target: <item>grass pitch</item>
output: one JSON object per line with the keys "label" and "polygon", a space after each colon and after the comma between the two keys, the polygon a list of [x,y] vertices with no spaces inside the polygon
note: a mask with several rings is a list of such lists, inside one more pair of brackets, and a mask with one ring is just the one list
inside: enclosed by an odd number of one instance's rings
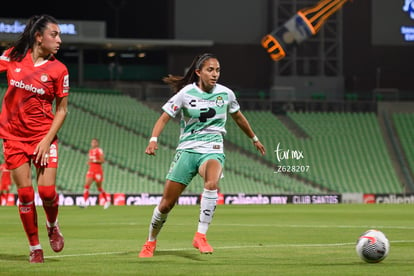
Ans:
{"label": "grass pitch", "polygon": [[[208,234],[208,238],[215,251],[210,255],[201,255],[191,244],[198,220],[199,206],[175,206],[159,236],[157,250],[153,258],[141,259],[137,257],[139,251],[147,236],[149,220],[154,206],[112,206],[105,211],[100,207],[92,207],[85,209],[74,207],[61,207],[59,217],[62,232],[65,238],[65,248],[61,253],[55,253],[50,249],[44,224],[45,218],[42,208],[38,206],[40,240],[44,250],[45,264],[28,264],[28,243],[21,224],[16,207],[0,207],[0,275],[7,275],[414,275],[414,205],[355,205],[221,205],[217,207],[216,213]],[[368,264],[359,259],[355,251],[355,243],[360,234],[371,228],[375,228],[384,232],[390,240],[390,254],[383,262],[375,264]]]}

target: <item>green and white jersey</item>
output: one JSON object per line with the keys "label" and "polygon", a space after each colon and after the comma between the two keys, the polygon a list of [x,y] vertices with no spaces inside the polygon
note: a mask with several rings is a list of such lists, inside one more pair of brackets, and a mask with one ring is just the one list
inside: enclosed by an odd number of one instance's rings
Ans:
{"label": "green and white jersey", "polygon": [[222,85],[218,84],[209,92],[204,92],[194,83],[185,86],[166,103],[162,108],[166,113],[173,117],[180,113],[181,114],[180,129],[180,135],[179,144],[176,150],[188,150],[203,153],[223,153],[223,137],[226,133],[225,126],[227,118],[227,112],[232,113],[237,112],[240,108],[233,91]]}

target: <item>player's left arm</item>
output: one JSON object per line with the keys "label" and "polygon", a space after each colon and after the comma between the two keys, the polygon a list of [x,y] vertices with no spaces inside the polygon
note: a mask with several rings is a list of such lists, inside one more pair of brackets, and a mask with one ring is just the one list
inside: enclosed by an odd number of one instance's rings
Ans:
{"label": "player's left arm", "polygon": [[100,153],[99,159],[97,163],[103,164],[105,161],[105,156],[102,150]]}
{"label": "player's left arm", "polygon": [[64,97],[56,97],[56,101],[55,114],[53,121],[50,128],[48,132],[45,136],[36,147],[34,154],[37,155],[35,161],[37,162],[41,161],[43,165],[46,161],[45,154],[49,153],[50,146],[53,140],[62,126],[65,120],[67,114],[68,104],[68,97],[66,96]]}
{"label": "player's left arm", "polygon": [[250,125],[250,124],[246,118],[242,113],[240,110],[237,111],[233,113],[230,113],[233,119],[240,128],[247,136],[253,140],[253,143],[257,150],[263,155],[265,154],[265,148],[259,140],[253,131]]}

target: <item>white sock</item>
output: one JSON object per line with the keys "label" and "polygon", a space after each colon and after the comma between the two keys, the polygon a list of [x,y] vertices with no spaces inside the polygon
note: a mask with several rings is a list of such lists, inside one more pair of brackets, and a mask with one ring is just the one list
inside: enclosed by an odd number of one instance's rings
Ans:
{"label": "white sock", "polygon": [[197,232],[204,234],[206,234],[210,223],[211,223],[214,213],[216,206],[218,195],[217,190],[210,190],[204,189],[201,200],[200,205],[200,212],[198,228]]}
{"label": "white sock", "polygon": [[161,213],[158,209],[158,207],[157,205],[154,209],[154,210],[149,228],[149,234],[148,241],[155,241],[164,224],[165,223],[168,216],[168,213],[166,214]]}
{"label": "white sock", "polygon": [[46,220],[46,223],[48,227],[53,227],[57,225],[57,219],[54,223],[50,223],[50,222]]}
{"label": "white sock", "polygon": [[40,244],[33,246],[29,246],[30,251],[41,249],[42,249],[41,245]]}

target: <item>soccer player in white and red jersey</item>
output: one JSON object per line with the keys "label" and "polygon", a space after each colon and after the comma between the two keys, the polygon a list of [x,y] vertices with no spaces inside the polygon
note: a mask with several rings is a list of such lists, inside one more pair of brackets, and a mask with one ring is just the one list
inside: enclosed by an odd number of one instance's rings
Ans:
{"label": "soccer player in white and red jersey", "polygon": [[105,210],[110,206],[110,202],[107,198],[107,194],[103,188],[102,184],[104,179],[103,174],[103,170],[102,165],[105,161],[104,152],[99,146],[99,141],[96,137],[91,140],[91,147],[89,151],[89,157],[88,162],[89,168],[86,174],[85,181],[83,197],[84,197],[84,205],[80,207],[87,207],[87,201],[89,197],[89,190],[92,183],[95,182],[98,190],[101,196],[101,197],[105,199],[104,208]]}
{"label": "soccer player in white and red jersey", "polygon": [[11,178],[10,171],[7,167],[6,163],[2,163],[0,166],[1,179],[0,188],[0,205],[6,205],[7,203],[7,198],[10,191],[10,187],[12,183]]}
{"label": "soccer player in white and red jersey", "polygon": [[64,246],[64,240],[58,224],[58,212],[59,196],[56,190],[56,178],[58,163],[58,141],[57,134],[63,124],[67,114],[69,86],[69,74],[66,66],[54,57],[62,44],[60,28],[56,19],[49,15],[34,15],[28,20],[23,32],[10,48],[4,51],[0,58],[0,72],[7,72],[8,87],[3,99],[2,108],[0,116],[0,136],[3,140],[3,146],[5,162],[10,170],[13,181],[17,187],[19,203],[18,209],[23,226],[29,241],[30,251],[29,262],[34,263],[44,263],[43,251],[39,241],[36,206],[34,201],[35,193],[32,182],[31,164],[35,166],[38,191],[46,216],[46,227],[51,247],[55,252],[60,252]]}

